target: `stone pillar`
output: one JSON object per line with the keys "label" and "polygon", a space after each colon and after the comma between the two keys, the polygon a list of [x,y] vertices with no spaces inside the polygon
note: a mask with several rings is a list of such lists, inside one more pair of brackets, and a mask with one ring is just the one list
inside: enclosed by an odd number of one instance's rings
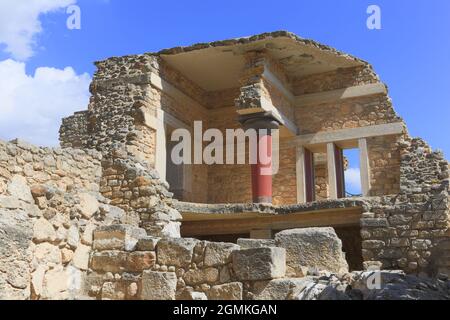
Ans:
{"label": "stone pillar", "polygon": [[[252,185],[253,203],[272,203],[272,130],[279,129],[279,122],[274,119],[270,114],[262,113],[249,115],[241,116],[239,120],[243,126],[245,130],[256,130],[257,136],[257,147],[253,148],[256,152],[256,163],[251,164],[252,180]],[[251,146],[249,149],[252,150]]]}
{"label": "stone pillar", "polygon": [[359,146],[360,158],[360,165],[361,179],[362,193],[364,197],[370,196],[371,183],[370,182],[370,165],[368,151],[367,143],[367,139],[363,138],[365,139],[360,139],[358,142]]}
{"label": "stone pillar", "polygon": [[315,199],[315,188],[314,161],[314,156],[312,152],[302,146],[298,147],[297,148],[296,170],[297,174],[297,203],[313,202]]}
{"label": "stone pillar", "polygon": [[345,183],[344,174],[343,153],[341,149],[333,143],[327,143],[327,157],[328,175],[329,181],[330,199],[337,199],[345,197]]}

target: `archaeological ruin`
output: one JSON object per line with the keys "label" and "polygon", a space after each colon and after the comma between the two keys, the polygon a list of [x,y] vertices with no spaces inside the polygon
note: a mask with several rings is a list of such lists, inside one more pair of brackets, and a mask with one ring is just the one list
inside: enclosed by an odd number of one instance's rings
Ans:
{"label": "archaeological ruin", "polygon": [[[422,298],[450,299],[449,163],[440,151],[433,151],[425,141],[410,136],[405,123],[395,111],[386,86],[367,62],[311,40],[306,40],[288,32],[280,31],[248,37],[167,49],[159,52],[110,58],[96,63],[97,69],[90,87],[91,96],[88,108],[62,120],[60,131],[61,148],[37,147],[20,140],[0,143],[0,299],[239,300]],[[171,157],[175,144],[171,136],[176,129],[184,129],[196,136],[195,122],[202,122],[203,130],[214,129],[225,136],[228,129],[267,129],[267,134],[258,136],[258,149],[270,150],[278,155],[276,173],[261,174],[263,167],[271,169],[275,163],[235,164],[206,164],[193,160],[191,164],[174,164]],[[343,150],[357,149],[359,153],[362,195],[350,196],[345,189],[345,171],[347,163]],[[382,286],[372,290],[367,285],[367,279],[378,275]],[[192,142],[192,148],[207,145],[198,139]],[[245,157],[249,152],[248,140],[245,144]]]}

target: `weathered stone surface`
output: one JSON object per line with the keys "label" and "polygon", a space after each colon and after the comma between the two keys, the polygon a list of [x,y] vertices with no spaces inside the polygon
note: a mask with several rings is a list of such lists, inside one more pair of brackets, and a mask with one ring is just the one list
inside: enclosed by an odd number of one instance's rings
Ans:
{"label": "weathered stone surface", "polygon": [[82,270],[87,270],[89,265],[89,256],[91,251],[91,247],[89,246],[83,245],[79,245],[76,250],[73,257],[73,265],[78,268]]}
{"label": "weathered stone surface", "polygon": [[93,253],[90,263],[90,267],[94,270],[98,272],[111,272],[116,273],[124,271],[127,258],[127,254],[123,252],[117,251],[102,251]]}
{"label": "weathered stone surface", "polygon": [[288,276],[304,276],[304,272],[302,268],[305,266],[338,273],[343,273],[348,272],[348,265],[345,259],[345,255],[342,251],[342,243],[332,228],[309,228],[305,229],[296,229],[283,231],[277,234],[275,238],[277,246],[281,247],[286,249],[286,254],[287,272]]}
{"label": "weathered stone surface", "polygon": [[65,264],[66,264],[72,261],[74,254],[74,252],[72,250],[65,248],[61,250],[62,259],[62,263]]}
{"label": "weathered stone surface", "polygon": [[23,177],[18,175],[14,175],[8,185],[7,189],[10,195],[26,202],[33,203],[34,201],[33,197],[32,196],[30,188],[28,185],[26,178]]}
{"label": "weathered stone surface", "polygon": [[47,264],[51,263],[56,264],[61,264],[62,260],[61,253],[58,247],[49,243],[43,243],[39,244],[35,247],[34,256],[35,259],[38,264]]}
{"label": "weathered stone surface", "polygon": [[266,247],[261,248],[257,248],[238,251],[233,252],[232,258],[233,264],[233,269],[236,276],[239,280],[244,281],[269,280],[284,277],[286,272],[286,250],[282,248]]}
{"label": "weathered stone surface", "polygon": [[231,253],[241,248],[237,245],[229,243],[218,243],[208,242],[205,249],[204,262],[205,266],[211,267],[212,266],[217,266],[226,264],[231,262]]}
{"label": "weathered stone surface", "polygon": [[156,259],[156,255],[155,252],[143,252],[139,251],[137,252],[129,253],[127,258],[126,267],[127,271],[134,272],[142,272],[143,270],[147,270],[152,268],[155,264]]}
{"label": "weathered stone surface", "polygon": [[29,282],[31,270],[28,262],[29,258],[29,249],[31,244],[33,224],[24,211],[12,211],[0,209],[0,300],[15,299],[23,300],[28,298],[30,294],[30,286]]}
{"label": "weathered stone surface", "polygon": [[269,281],[259,281],[254,283],[252,289],[252,298],[255,300],[288,300],[292,299],[296,291],[300,290],[306,286],[309,280],[302,278],[303,279],[295,278],[287,278],[285,279],[277,279]]}
{"label": "weathered stone surface", "polygon": [[242,300],[243,296],[243,287],[242,283],[238,282],[232,282],[234,283],[229,283],[221,285],[213,286],[208,293],[208,298],[211,300],[231,300],[229,301],[236,300]]}
{"label": "weathered stone surface", "polygon": [[81,239],[82,243],[89,246],[93,244],[93,233],[96,228],[96,225],[92,223],[89,223],[86,227],[82,235]]}
{"label": "weathered stone surface", "polygon": [[170,239],[163,239],[158,242],[157,247],[157,256],[158,264],[162,265],[182,267],[187,266],[192,262],[193,254],[194,249],[198,241],[194,239],[180,238],[172,238]]}
{"label": "weathered stone surface", "polygon": [[43,283],[42,290],[41,298],[49,300],[63,300],[69,297],[67,292],[69,280],[67,272],[61,268],[50,270],[46,272]]}
{"label": "weathered stone surface", "polygon": [[155,251],[156,249],[157,243],[159,242],[160,238],[158,238],[146,236],[147,237],[140,238],[137,243],[136,250],[141,251]]}
{"label": "weathered stone surface", "polygon": [[177,282],[177,278],[175,273],[169,272],[164,272],[144,271],[142,278],[142,285],[141,300],[175,300]]}
{"label": "weathered stone surface", "polygon": [[178,293],[177,291],[176,300],[188,301],[192,301],[199,300],[199,301],[204,300],[208,300],[208,299],[205,293],[201,292],[197,292],[191,287],[187,287],[182,291]]}
{"label": "weathered stone surface", "polygon": [[51,242],[55,241],[56,237],[56,232],[53,227],[52,224],[42,217],[41,219],[37,220],[33,228],[33,240],[38,243],[45,242]]}
{"label": "weathered stone surface", "polygon": [[38,297],[42,295],[44,278],[47,269],[45,266],[41,265],[32,273],[31,278],[31,288],[33,295],[34,295]]}
{"label": "weathered stone surface", "polygon": [[113,225],[97,228],[94,232],[94,241],[93,246],[94,250],[121,250],[130,251],[134,250],[139,239],[145,237],[146,233],[144,229],[139,228],[129,225]]}
{"label": "weathered stone surface", "polygon": [[80,239],[79,231],[77,227],[74,225],[70,226],[67,236],[67,241],[68,245],[72,248],[76,248],[78,246]]}
{"label": "weathered stone surface", "polygon": [[99,207],[99,203],[96,197],[91,194],[87,193],[81,193],[83,194],[79,194],[79,209],[82,216],[89,220],[92,216],[94,214],[98,211]]}
{"label": "weathered stone surface", "polygon": [[267,239],[246,239],[240,238],[242,239],[238,239],[237,244],[243,249],[259,248],[264,247],[276,247],[275,240]]}
{"label": "weathered stone surface", "polygon": [[218,281],[219,279],[219,271],[215,268],[208,268],[204,269],[198,269],[194,270],[194,269],[190,270],[185,273],[183,278],[186,284],[192,286],[199,285],[205,283],[214,283]]}

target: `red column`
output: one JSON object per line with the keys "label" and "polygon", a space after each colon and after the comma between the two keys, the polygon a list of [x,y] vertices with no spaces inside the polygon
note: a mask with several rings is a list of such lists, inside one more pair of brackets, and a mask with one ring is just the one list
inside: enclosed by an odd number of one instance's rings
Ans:
{"label": "red column", "polygon": [[272,203],[272,136],[269,134],[265,135],[259,136],[258,141],[258,151],[257,164],[252,164],[252,183],[253,203]]}
{"label": "red column", "polygon": [[270,114],[262,113],[261,114],[257,114],[242,116],[239,120],[243,125],[246,130],[252,129],[258,131],[257,159],[256,164],[251,164],[252,182],[252,187],[253,203],[272,203],[272,134],[272,130],[279,128],[279,122],[274,119]]}

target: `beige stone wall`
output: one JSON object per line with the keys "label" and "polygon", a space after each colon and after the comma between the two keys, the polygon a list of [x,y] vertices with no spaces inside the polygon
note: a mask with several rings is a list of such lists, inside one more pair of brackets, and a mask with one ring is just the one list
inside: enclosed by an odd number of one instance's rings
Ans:
{"label": "beige stone wall", "polygon": [[349,87],[376,83],[380,82],[378,77],[370,66],[359,67],[339,69],[335,71],[319,74],[312,75],[293,80],[293,86],[292,84],[294,95],[298,95],[309,94],[340,89]]}
{"label": "beige stone wall", "polygon": [[401,136],[386,136],[382,137],[374,137],[367,140],[369,156],[369,162],[371,170],[371,184],[370,195],[374,196],[391,195],[400,193],[400,167],[401,163],[400,156],[400,148],[399,144],[402,138]]}
{"label": "beige stone wall", "polygon": [[282,205],[293,204],[297,203],[297,189],[296,166],[296,151],[294,147],[289,149],[283,149],[280,153],[280,166],[279,171],[273,178],[273,204],[278,205]]}
{"label": "beige stone wall", "polygon": [[324,164],[319,164],[315,166],[315,184],[316,200],[321,201],[319,200],[324,200],[329,199],[329,192],[328,175],[328,171],[326,163]]}
{"label": "beige stone wall", "polygon": [[374,265],[384,268],[393,269],[403,269],[410,273],[420,273],[435,274],[439,272],[448,273],[448,248],[443,241],[448,240],[448,229],[450,225],[449,210],[448,182],[449,174],[448,163],[443,157],[442,153],[432,151],[430,147],[421,139],[406,139],[399,144],[399,151],[401,155],[400,176],[401,180],[400,193],[394,196],[382,198],[374,202],[370,211],[364,214],[362,220],[363,256],[367,266]]}
{"label": "beige stone wall", "polygon": [[309,134],[324,131],[328,131],[369,126],[397,122],[402,121],[396,114],[389,99],[384,94],[361,98],[349,99],[341,102],[320,104],[301,107],[296,109],[295,121],[302,134]]}
{"label": "beige stone wall", "polygon": [[101,154],[95,151],[72,149],[53,149],[36,147],[22,141],[7,143],[0,141],[0,230],[5,231],[0,233],[0,293],[0,299],[72,299],[83,296],[83,278],[87,270],[93,230],[97,227],[114,223],[124,223],[124,212],[118,208],[109,205],[109,201],[99,193],[99,184],[101,176]]}

